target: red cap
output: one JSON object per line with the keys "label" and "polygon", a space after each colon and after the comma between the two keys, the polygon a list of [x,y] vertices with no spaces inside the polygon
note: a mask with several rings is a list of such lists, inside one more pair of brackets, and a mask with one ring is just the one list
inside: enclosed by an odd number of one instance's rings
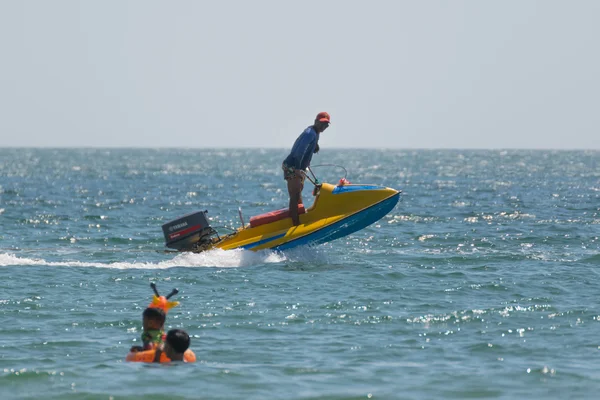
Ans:
{"label": "red cap", "polygon": [[326,122],[330,123],[330,115],[326,112],[320,112],[315,119],[321,122]]}

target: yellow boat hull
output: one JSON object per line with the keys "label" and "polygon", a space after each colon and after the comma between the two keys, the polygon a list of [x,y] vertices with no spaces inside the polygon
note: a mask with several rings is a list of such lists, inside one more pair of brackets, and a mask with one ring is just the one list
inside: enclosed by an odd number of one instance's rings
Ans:
{"label": "yellow boat hull", "polygon": [[212,246],[226,250],[242,248],[256,251],[264,249],[284,250],[298,246],[307,245],[314,245],[328,242],[355,232],[379,220],[394,208],[400,198],[400,192],[391,188],[372,185],[351,185],[336,186],[323,182],[315,199],[314,203],[305,213],[300,215],[300,225],[294,227],[290,217],[254,227],[247,225],[236,232],[223,238]]}

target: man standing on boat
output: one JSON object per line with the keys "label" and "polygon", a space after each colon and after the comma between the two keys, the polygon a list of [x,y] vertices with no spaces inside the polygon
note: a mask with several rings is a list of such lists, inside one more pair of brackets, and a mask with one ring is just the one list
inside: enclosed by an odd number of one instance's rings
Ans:
{"label": "man standing on boat", "polygon": [[314,124],[305,129],[296,140],[289,155],[283,162],[282,167],[285,181],[286,179],[290,199],[289,202],[289,212],[294,226],[299,225],[298,205],[302,203],[302,192],[304,184],[305,172],[310,165],[313,154],[319,152],[319,147],[318,142],[320,133],[327,129],[330,123],[330,115],[326,112],[320,112],[315,119]]}

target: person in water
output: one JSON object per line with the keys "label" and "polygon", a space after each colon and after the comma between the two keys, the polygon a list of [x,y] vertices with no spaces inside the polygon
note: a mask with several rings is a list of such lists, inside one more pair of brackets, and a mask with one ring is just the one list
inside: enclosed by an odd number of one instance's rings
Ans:
{"label": "person in water", "polygon": [[155,362],[159,362],[161,354],[163,351],[171,361],[185,361],[184,354],[190,346],[190,337],[184,330],[178,329],[173,329],[168,331],[164,344],[158,347],[155,356]]}
{"label": "person in water", "polygon": [[149,307],[145,309],[143,316],[143,331],[141,337],[143,345],[143,349],[146,350],[155,348],[163,342],[164,332],[164,326],[166,318],[166,314],[161,308]]}
{"label": "person in water", "polygon": [[318,142],[320,133],[327,129],[330,123],[330,115],[326,112],[320,112],[315,119],[314,124],[306,128],[295,141],[290,153],[284,161],[282,165],[284,178],[287,182],[289,197],[289,213],[295,227],[300,224],[298,213],[298,205],[302,203],[302,192],[304,184],[305,172],[310,165],[313,154],[319,152],[319,146]]}
{"label": "person in water", "polygon": [[141,336],[142,346],[133,346],[129,351],[143,351],[153,349],[163,343],[164,331],[164,325],[166,318],[166,314],[162,309],[154,307],[147,307],[143,313],[143,330]]}

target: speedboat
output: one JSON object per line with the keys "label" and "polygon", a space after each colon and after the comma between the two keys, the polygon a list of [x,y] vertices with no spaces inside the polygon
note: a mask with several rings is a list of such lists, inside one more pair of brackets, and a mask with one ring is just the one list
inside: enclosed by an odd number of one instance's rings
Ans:
{"label": "speedboat", "polygon": [[294,227],[287,208],[250,217],[249,224],[244,224],[242,213],[239,211],[242,226],[233,233],[221,236],[209,224],[206,210],[189,214],[162,225],[167,247],[181,251],[200,252],[217,248],[225,250],[238,249],[246,249],[256,251],[265,249],[286,250],[299,246],[312,246],[328,242],[346,236],[362,229],[378,221],[393,209],[399,200],[401,191],[382,186],[361,184],[348,184],[344,177],[337,185],[326,183],[319,184],[315,177],[313,194],[315,198],[313,205],[306,209],[301,203],[298,207],[300,224]]}

